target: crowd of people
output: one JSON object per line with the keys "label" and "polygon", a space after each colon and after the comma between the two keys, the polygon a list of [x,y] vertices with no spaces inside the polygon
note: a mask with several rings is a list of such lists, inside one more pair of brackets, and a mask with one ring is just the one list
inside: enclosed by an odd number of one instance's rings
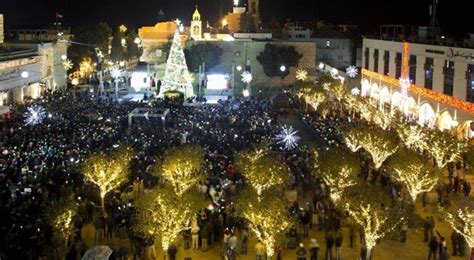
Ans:
{"label": "crowd of people", "polygon": [[[234,157],[238,152],[249,148],[263,140],[272,140],[279,130],[278,114],[269,101],[256,99],[248,101],[234,99],[214,105],[172,105],[164,127],[153,118],[134,119],[133,125],[128,126],[128,114],[136,107],[164,106],[161,102],[120,102],[98,99],[86,92],[80,95],[65,92],[45,94],[42,99],[14,107],[10,119],[2,123],[0,134],[1,153],[0,158],[0,212],[4,219],[0,226],[2,232],[0,250],[10,258],[28,259],[55,258],[77,259],[88,250],[81,238],[81,228],[90,223],[95,229],[94,244],[107,243],[113,240],[127,240],[131,243],[113,248],[111,259],[144,258],[151,259],[156,258],[154,238],[143,238],[132,231],[131,220],[134,210],[133,200],[143,191],[156,185],[158,181],[152,170],[156,157],[161,155],[169,148],[189,143],[201,146],[205,152],[205,164],[206,181],[201,184],[201,190],[208,197],[212,204],[198,212],[190,222],[192,226],[182,234],[183,250],[206,250],[218,246],[222,258],[231,260],[254,249],[258,260],[265,257],[265,248],[259,240],[254,246],[249,244],[251,233],[245,220],[238,216],[233,201],[237,190],[245,185],[245,180],[233,164]],[[346,214],[335,207],[330,198],[328,188],[320,178],[313,178],[310,173],[310,151],[303,144],[296,149],[290,152],[282,152],[280,157],[291,170],[292,178],[287,187],[301,191],[299,199],[288,207],[288,214],[293,218],[293,224],[286,234],[285,242],[275,247],[277,259],[281,259],[282,249],[295,249],[295,259],[318,259],[320,245],[316,238],[311,236],[311,229],[324,232],[324,259],[341,259],[341,248],[344,240],[353,248],[360,236],[361,258],[368,252],[362,247],[364,238],[361,228],[347,218]],[[97,188],[85,180],[81,172],[83,162],[91,154],[97,152],[107,153],[125,145],[132,147],[134,151],[128,183],[107,196],[105,207],[106,217],[101,212]],[[316,141],[320,147],[343,146],[342,130],[347,124],[360,123],[351,121],[349,113],[338,111],[331,112],[324,117],[314,111],[310,113],[302,110],[301,119],[313,128],[318,137]],[[63,253],[58,246],[61,242],[54,239],[46,211],[62,199],[74,201],[78,206],[78,215],[73,219],[77,232],[71,239]],[[390,171],[384,169],[377,171],[371,170],[366,159],[363,164],[360,178],[375,185],[383,186],[394,200],[402,200],[402,186],[392,180]],[[25,111],[32,106],[43,106],[46,112],[45,118],[37,125],[25,125]],[[456,177],[452,177],[453,187],[468,194],[466,182],[455,184]],[[173,243],[167,253],[173,260],[180,248]],[[452,249],[461,252],[462,236],[455,234],[457,245]],[[407,226],[399,234],[400,241],[406,241]],[[349,236],[344,239],[342,227],[349,229]],[[363,152],[360,158],[369,158]],[[311,242],[305,244],[305,238]]]}

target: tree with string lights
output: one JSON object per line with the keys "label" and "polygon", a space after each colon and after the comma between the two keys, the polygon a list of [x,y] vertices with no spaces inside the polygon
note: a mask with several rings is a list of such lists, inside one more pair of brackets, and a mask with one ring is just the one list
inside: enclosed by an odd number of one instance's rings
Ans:
{"label": "tree with string lights", "polygon": [[414,150],[421,152],[424,150],[427,145],[426,142],[428,141],[427,137],[427,133],[423,130],[423,128],[417,125],[411,124],[400,124],[396,129],[396,131],[399,137],[405,145],[407,147]]}
{"label": "tree with string lights", "polygon": [[358,184],[350,188],[344,193],[340,204],[344,210],[346,210],[350,218],[354,220],[355,223],[361,227],[364,235],[364,245],[367,250],[366,257],[367,260],[371,259],[372,249],[376,246],[377,242],[398,227],[401,222],[404,221],[403,212],[400,211],[398,205],[390,205],[392,200],[382,189],[366,184]]}
{"label": "tree with string lights", "polygon": [[286,230],[290,227],[292,221],[285,207],[287,201],[283,198],[282,194],[274,190],[266,191],[262,194],[258,195],[255,189],[248,187],[242,191],[236,205],[236,209],[240,216],[246,219],[249,223],[249,228],[262,243],[266,249],[267,257],[270,258],[274,255],[275,249],[274,251],[275,246],[284,242]]}
{"label": "tree with string lights", "polygon": [[335,148],[333,148],[318,155],[317,165],[312,172],[313,177],[321,177],[330,189],[330,197],[335,202],[339,201],[343,192],[348,188],[357,184],[358,182],[358,175],[361,169],[361,163],[359,159],[349,151]]}
{"label": "tree with string lights", "polygon": [[457,161],[461,159],[461,155],[467,150],[467,143],[454,138],[450,132],[436,131],[431,131],[427,136],[427,140],[425,143],[425,149],[428,153],[435,160],[437,168],[444,168],[448,163]]}
{"label": "tree with string lights", "polygon": [[414,203],[417,197],[420,193],[427,192],[431,191],[438,182],[440,177],[439,173],[436,171],[430,171],[416,153],[405,149],[398,151],[390,160],[389,165],[397,174],[396,179],[403,184],[411,198]]}
{"label": "tree with string lights", "polygon": [[350,128],[346,131],[345,136],[346,145],[353,151],[357,151],[358,149],[362,148],[370,154],[373,162],[376,169],[378,169],[386,159],[397,151],[398,147],[398,139],[392,135],[388,134],[382,129],[378,127],[356,127]]}
{"label": "tree with string lights", "polygon": [[179,195],[175,191],[173,187],[166,185],[157,187],[144,193],[139,199],[136,204],[137,210],[134,220],[134,230],[140,233],[160,238],[163,251],[164,253],[168,248],[179,236],[182,232],[189,228],[192,218],[204,205],[202,196],[197,189],[192,188]]}
{"label": "tree with string lights", "polygon": [[87,180],[96,185],[100,191],[101,204],[103,211],[104,216],[105,212],[104,202],[106,193],[118,188],[128,180],[129,169],[132,156],[132,150],[127,147],[123,147],[109,156],[104,154],[94,154],[85,160],[84,165],[83,174]]}
{"label": "tree with string lights", "polygon": [[303,98],[305,102],[311,106],[314,110],[318,109],[319,105],[327,100],[327,95],[325,91],[311,83],[304,83],[299,89],[297,93],[297,95],[301,98]]}
{"label": "tree with string lights", "polygon": [[60,250],[66,251],[68,243],[69,243],[71,238],[75,233],[75,227],[73,222],[73,218],[77,215],[77,205],[72,201],[63,199],[51,204],[45,212],[45,219],[47,219],[52,229],[54,241],[58,241]]}
{"label": "tree with string lights", "polygon": [[245,151],[238,154],[235,161],[236,166],[242,174],[255,189],[258,197],[265,191],[271,189],[281,189],[283,185],[289,183],[291,175],[288,166],[277,158],[275,154],[270,153],[262,148],[257,148],[256,150],[250,151]]}
{"label": "tree with string lights", "polygon": [[452,205],[447,208],[439,207],[439,211],[444,218],[445,221],[449,223],[452,228],[457,232],[462,235],[471,250],[470,256],[474,251],[474,202],[471,197],[467,197],[460,199],[454,200]]}
{"label": "tree with string lights", "polygon": [[205,179],[205,177],[202,173],[202,169],[204,165],[204,153],[201,147],[194,146],[185,146],[181,147],[173,148],[165,152],[163,160],[158,160],[154,168],[154,174],[161,177],[171,185],[177,194],[180,195],[200,181]]}

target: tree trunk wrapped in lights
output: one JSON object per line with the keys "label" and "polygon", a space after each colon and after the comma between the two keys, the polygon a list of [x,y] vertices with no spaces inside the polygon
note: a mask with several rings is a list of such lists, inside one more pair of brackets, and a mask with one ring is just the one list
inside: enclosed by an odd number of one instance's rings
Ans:
{"label": "tree trunk wrapped in lights", "polygon": [[313,177],[321,177],[330,189],[330,195],[334,202],[338,202],[342,194],[347,188],[357,184],[358,182],[358,174],[360,173],[361,165],[360,160],[349,151],[338,149],[330,149],[329,151],[322,153],[319,157],[318,166],[312,171]]}
{"label": "tree trunk wrapped in lights", "polygon": [[73,222],[73,218],[77,215],[77,206],[74,201],[59,200],[58,202],[51,204],[45,212],[45,216],[53,230],[53,234],[55,241],[60,242],[65,251],[69,240],[75,232],[75,227]]}
{"label": "tree trunk wrapped in lights", "polygon": [[277,244],[283,243],[286,231],[292,223],[292,221],[285,206],[287,203],[281,193],[276,192],[273,190],[264,192],[259,200],[256,191],[251,187],[247,187],[242,193],[237,202],[237,210],[241,216],[249,221],[249,228],[266,247],[267,256],[270,258],[274,253],[274,249]]}
{"label": "tree trunk wrapped in lights", "polygon": [[454,201],[453,205],[449,208],[445,208],[439,207],[440,211],[444,218],[450,225],[454,230],[463,236],[471,250],[474,251],[474,202],[471,197],[467,197],[462,199]]}
{"label": "tree trunk wrapped in lights", "polygon": [[362,128],[356,127],[351,127],[345,131],[344,138],[345,143],[348,148],[353,152],[357,152],[358,150],[362,148],[362,141],[363,135],[364,133]]}
{"label": "tree trunk wrapped in lights", "polygon": [[390,166],[394,171],[398,173],[397,180],[403,183],[414,203],[419,194],[425,192],[431,191],[438,182],[439,178],[439,175],[437,171],[431,173],[426,166],[416,153],[412,152],[408,150],[399,150],[390,161]]}
{"label": "tree trunk wrapped in lights", "polygon": [[421,127],[417,125],[401,124],[396,130],[399,137],[405,145],[407,147],[411,149],[421,152],[425,149],[427,140],[426,135],[427,137],[427,134]]}
{"label": "tree trunk wrapped in lights", "polygon": [[284,163],[278,160],[276,156],[266,151],[261,148],[259,148],[254,151],[248,151],[239,153],[236,158],[236,163],[237,168],[254,188],[259,198],[263,192],[270,189],[279,189],[283,187],[283,185],[289,183],[291,175],[288,166]]}
{"label": "tree trunk wrapped in lights", "polygon": [[440,168],[444,168],[449,162],[453,162],[460,159],[462,154],[467,150],[467,145],[465,141],[460,141],[450,134],[449,132],[433,131],[427,137],[426,145],[425,150],[429,153],[431,157],[435,159],[436,165]]}
{"label": "tree trunk wrapped in lights", "polygon": [[84,163],[83,173],[87,180],[98,186],[100,193],[101,203],[104,215],[105,215],[104,200],[107,193],[119,187],[128,180],[128,177],[132,152],[128,147],[119,149],[110,156],[103,154],[95,154],[90,156]]}
{"label": "tree trunk wrapped in lights", "polygon": [[174,188],[175,192],[179,195],[183,194],[184,192],[204,179],[204,175],[202,173],[202,169],[204,165],[204,153],[202,148],[193,146],[185,146],[183,147],[173,148],[166,152],[163,160],[156,163],[154,170],[155,174],[164,178]]}
{"label": "tree trunk wrapped in lights", "polygon": [[379,188],[363,184],[359,184],[348,189],[343,195],[341,203],[342,207],[347,211],[349,215],[362,229],[364,234],[365,240],[364,240],[367,251],[366,259],[370,260],[372,250],[376,245],[379,240],[383,238],[389,233],[399,226],[399,225],[404,219],[397,205],[389,205],[391,202],[391,198],[384,191]]}
{"label": "tree trunk wrapped in lights", "polygon": [[161,238],[161,247],[165,253],[168,248],[179,236],[181,232],[189,228],[189,225],[196,212],[204,206],[202,196],[197,190],[192,188],[179,195],[175,191],[171,186],[163,186],[147,191],[137,202],[137,213],[134,222],[135,222],[134,229],[139,232]]}
{"label": "tree trunk wrapped in lights", "polygon": [[398,147],[398,139],[389,133],[378,127],[354,127],[347,130],[345,136],[345,140],[347,145],[352,151],[356,151],[361,148],[365,150],[371,155],[375,168],[378,169],[386,159],[397,151]]}

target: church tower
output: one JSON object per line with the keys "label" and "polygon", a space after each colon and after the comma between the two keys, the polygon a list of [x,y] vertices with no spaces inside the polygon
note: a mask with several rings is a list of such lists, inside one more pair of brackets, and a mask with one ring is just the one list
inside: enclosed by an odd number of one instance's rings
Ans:
{"label": "church tower", "polygon": [[198,10],[198,6],[196,6],[196,8],[193,14],[192,18],[190,32],[191,30],[191,38],[193,38],[195,40],[201,40],[202,38],[202,25],[201,16]]}

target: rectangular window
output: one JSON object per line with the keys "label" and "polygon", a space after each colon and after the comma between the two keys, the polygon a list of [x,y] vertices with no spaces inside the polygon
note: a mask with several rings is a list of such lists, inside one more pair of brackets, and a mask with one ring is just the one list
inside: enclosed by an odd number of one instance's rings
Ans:
{"label": "rectangular window", "polygon": [[364,64],[364,68],[368,70],[369,64],[369,48],[366,48],[364,54],[365,61]]}
{"label": "rectangular window", "polygon": [[378,74],[379,58],[379,51],[380,50],[376,49],[375,48],[373,56],[374,60],[374,72],[377,72]]}
{"label": "rectangular window", "polygon": [[395,78],[398,79],[401,77],[401,73],[402,59],[402,53],[398,52],[396,54],[395,60],[396,70],[395,74]]}
{"label": "rectangular window", "polygon": [[425,61],[424,72],[425,70],[425,88],[430,89],[432,89],[433,85],[433,72],[434,74],[433,66],[434,62],[433,58],[429,58],[427,57]]}
{"label": "rectangular window", "polygon": [[414,85],[416,82],[416,72],[417,68],[416,66],[417,62],[417,58],[416,55],[410,55],[409,64],[409,78]]}
{"label": "rectangular window", "polygon": [[389,73],[389,69],[390,55],[389,51],[385,51],[384,54],[383,60],[384,62],[384,66],[383,70],[384,75],[388,75]]}
{"label": "rectangular window", "polygon": [[469,64],[468,67],[468,69],[466,73],[467,83],[467,94],[466,99],[469,103],[470,102],[474,103],[474,64]]}
{"label": "rectangular window", "polygon": [[454,62],[452,61],[445,61],[445,65],[443,69],[444,79],[444,84],[443,93],[447,95],[452,96],[453,94],[453,90],[454,70]]}

